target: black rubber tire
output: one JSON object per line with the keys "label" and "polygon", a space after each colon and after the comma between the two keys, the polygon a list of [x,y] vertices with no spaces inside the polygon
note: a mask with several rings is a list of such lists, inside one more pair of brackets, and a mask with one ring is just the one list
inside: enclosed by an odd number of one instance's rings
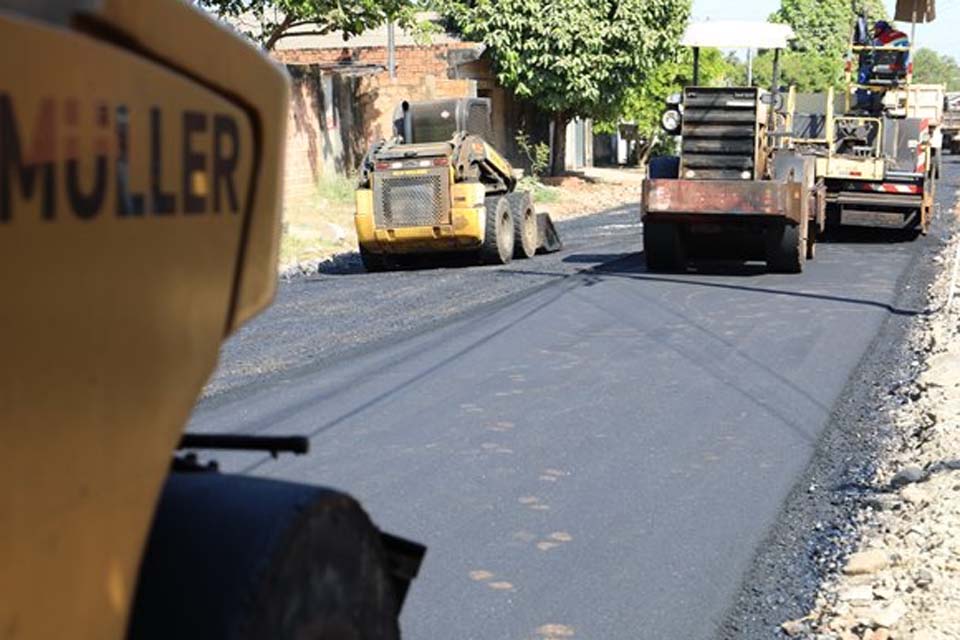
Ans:
{"label": "black rubber tire", "polygon": [[[270,568],[264,576],[262,590],[254,600],[248,622],[240,635],[243,640],[270,638],[297,640],[304,637],[358,640],[400,639],[398,615],[385,555],[378,531],[357,503],[344,496],[345,502],[318,513],[304,514],[301,525],[272,559]],[[295,601],[301,605],[291,614]]]}
{"label": "black rubber tire", "polygon": [[807,256],[807,246],[801,225],[784,224],[773,224],[765,230],[766,260],[769,271],[783,273],[801,273]]}
{"label": "black rubber tire", "polygon": [[485,199],[486,218],[485,229],[485,237],[480,252],[481,262],[485,264],[507,264],[512,260],[514,252],[514,224],[510,206],[506,197],[494,196]]}
{"label": "black rubber tire", "polygon": [[817,236],[815,226],[808,223],[806,247],[806,260],[814,260],[816,256]]}
{"label": "black rubber tire", "polygon": [[187,637],[232,640],[324,638],[362,640],[399,639],[398,602],[380,532],[355,500],[337,491],[288,482],[204,472],[173,473],[166,483],[145,553],[128,634],[130,640],[155,640]]}
{"label": "black rubber tire", "polygon": [[538,248],[539,240],[539,230],[532,196],[528,191],[510,193],[506,197],[510,206],[514,222],[514,252],[513,257],[517,259],[528,259],[534,257]]}
{"label": "black rubber tire", "polygon": [[644,253],[648,271],[684,271],[687,265],[686,247],[678,224],[667,222],[648,222],[644,223],[643,235]]}
{"label": "black rubber tire", "polygon": [[392,270],[397,268],[397,263],[391,256],[384,254],[378,254],[370,252],[361,246],[359,249],[360,258],[365,270],[371,273],[377,273]]}

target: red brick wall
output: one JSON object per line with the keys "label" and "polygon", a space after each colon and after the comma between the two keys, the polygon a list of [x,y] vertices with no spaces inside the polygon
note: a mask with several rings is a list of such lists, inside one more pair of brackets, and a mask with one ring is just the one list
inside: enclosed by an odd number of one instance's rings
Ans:
{"label": "red brick wall", "polygon": [[[335,98],[321,94],[323,84],[316,79],[317,68],[310,69],[305,65],[330,65],[352,60],[359,65],[386,65],[386,49],[381,47],[346,49],[291,50],[274,52],[278,60],[290,66],[294,77],[291,107],[288,117],[285,187],[285,201],[288,209],[315,206],[316,183],[330,173],[349,174],[371,142],[393,136],[393,116],[395,108],[401,101],[470,96],[474,89],[472,81],[450,79],[447,55],[450,49],[466,45],[440,45],[428,47],[398,47],[396,53],[397,75],[391,79],[386,70],[354,78],[340,85],[345,94],[333,106],[333,117],[321,110]],[[344,136],[341,127],[349,129]]]}
{"label": "red brick wall", "polygon": [[[446,78],[449,69],[448,56],[450,51],[458,49],[472,49],[474,45],[466,43],[444,45],[435,45],[419,47],[404,46],[396,48],[395,55],[397,74],[399,78],[420,76],[430,74]],[[387,51],[385,47],[360,47],[356,48],[279,50],[272,55],[283,64],[317,64],[352,63],[360,65],[387,65]]]}
{"label": "red brick wall", "polygon": [[[403,46],[396,49],[396,78],[390,78],[386,70],[363,77],[359,93],[360,111],[357,122],[361,123],[363,138],[367,143],[392,136],[392,121],[395,108],[402,100],[423,100],[454,97],[467,97],[472,94],[473,86],[470,80],[449,79],[448,53],[454,49],[473,48],[469,43],[418,47]],[[381,65],[386,68],[387,52],[385,47],[362,47],[360,48],[283,50],[274,54],[279,61],[289,65],[319,64],[324,65],[352,63],[359,65]]]}
{"label": "red brick wall", "polygon": [[293,81],[290,108],[288,112],[284,180],[284,200],[288,209],[298,209],[315,206],[316,185],[326,172],[322,157],[326,145],[325,115],[318,107],[317,83],[307,76]]}

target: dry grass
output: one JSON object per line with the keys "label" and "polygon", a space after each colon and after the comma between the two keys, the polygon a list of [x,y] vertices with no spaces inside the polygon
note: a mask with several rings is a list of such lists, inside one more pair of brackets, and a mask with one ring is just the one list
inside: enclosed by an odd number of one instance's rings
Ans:
{"label": "dry grass", "polygon": [[354,208],[354,182],[351,178],[338,178],[322,180],[316,187],[313,198],[297,207],[287,207],[284,212],[280,257],[281,269],[294,265],[325,258],[334,254],[354,250],[356,246],[356,238],[353,220]]}

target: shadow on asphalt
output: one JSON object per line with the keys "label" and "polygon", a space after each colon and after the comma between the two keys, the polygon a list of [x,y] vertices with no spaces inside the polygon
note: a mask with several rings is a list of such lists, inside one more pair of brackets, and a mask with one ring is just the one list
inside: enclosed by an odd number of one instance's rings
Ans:
{"label": "shadow on asphalt", "polygon": [[[482,266],[478,264],[476,256],[468,253],[440,253],[427,256],[403,256],[399,258],[400,264],[395,268],[388,271],[392,272],[428,271],[447,268],[458,268]],[[315,273],[321,275],[343,275],[364,274],[368,273],[363,264],[357,251],[337,256],[318,265]]]}
{"label": "shadow on asphalt", "polygon": [[[371,407],[375,406],[402,392],[428,376],[443,369],[498,337],[553,304],[563,295],[564,291],[555,291],[550,297],[506,323],[493,328],[455,352],[443,358],[405,380],[391,386],[381,393],[372,397],[350,410],[318,426],[306,433],[300,434],[312,439],[348,421]],[[296,415],[316,402],[316,398],[312,396],[302,401],[288,405],[284,409],[284,415]],[[243,468],[240,473],[247,474],[272,461],[273,457],[268,455]],[[259,433],[282,420],[284,416],[275,416],[264,427],[242,432],[247,434]]]}
{"label": "shadow on asphalt", "polygon": [[[713,275],[751,277],[765,275],[767,271],[766,267],[761,264],[738,260],[699,259],[690,263],[689,270],[682,273],[695,273],[705,275]],[[636,254],[574,254],[563,259],[564,263],[585,263],[590,264],[603,263],[595,269],[600,271],[609,263],[624,259],[632,255],[642,256],[643,252]]]}
{"label": "shadow on asphalt", "polygon": [[[897,230],[862,228],[840,228],[829,232],[818,241],[833,244],[855,244],[866,245],[899,244],[908,243],[916,239],[916,233]],[[471,254],[453,253],[449,254],[435,254],[428,257],[408,258],[390,272],[431,271],[441,269],[478,267],[476,256]],[[700,274],[751,277],[767,274],[763,264],[734,260],[700,259],[691,263],[691,271]],[[316,271],[306,275],[358,275],[367,273],[357,252],[351,252],[339,255],[318,265]],[[594,264],[621,257],[626,254],[610,254],[584,253],[565,256],[562,261],[569,264]],[[519,272],[508,266],[500,270],[506,272]]]}
{"label": "shadow on asphalt", "polygon": [[[739,291],[867,306],[881,309],[893,315],[912,317],[932,314],[933,310],[902,309],[888,303],[873,300],[741,284],[704,280],[696,277],[723,276],[758,276],[766,273],[765,266],[752,264],[721,262],[702,263],[698,269],[682,273],[655,273],[647,271],[643,252],[631,254],[579,254],[568,256],[564,261],[589,263],[603,261],[601,265],[578,272],[566,277],[583,277],[585,286],[591,286],[607,278],[623,278],[638,281],[656,282]],[[557,276],[551,273],[520,269],[504,269],[504,272],[520,275]]]}
{"label": "shadow on asphalt", "polygon": [[908,244],[916,240],[920,233],[916,230],[890,229],[862,227],[837,227],[826,231],[817,241],[821,243],[842,244],[874,245],[897,244]]}

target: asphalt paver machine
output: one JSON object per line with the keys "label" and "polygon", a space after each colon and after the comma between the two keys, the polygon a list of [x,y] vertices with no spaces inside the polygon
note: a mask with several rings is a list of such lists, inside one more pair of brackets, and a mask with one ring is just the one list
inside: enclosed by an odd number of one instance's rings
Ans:
{"label": "asphalt paver machine", "polygon": [[796,109],[797,122],[806,133],[797,133],[797,144],[816,157],[816,173],[827,189],[827,224],[831,227],[844,226],[873,227],[908,231],[914,235],[928,230],[933,212],[937,174],[942,143],[943,87],[939,85],[918,85],[913,82],[912,58],[916,23],[934,20],[934,2],[904,0],[898,4],[896,15],[899,20],[908,20],[912,23],[909,47],[876,44],[867,15],[858,18],[847,57],[844,90],[837,97],[832,90],[819,96],[821,106],[809,109],[801,103],[810,103],[811,96],[801,96]]}

